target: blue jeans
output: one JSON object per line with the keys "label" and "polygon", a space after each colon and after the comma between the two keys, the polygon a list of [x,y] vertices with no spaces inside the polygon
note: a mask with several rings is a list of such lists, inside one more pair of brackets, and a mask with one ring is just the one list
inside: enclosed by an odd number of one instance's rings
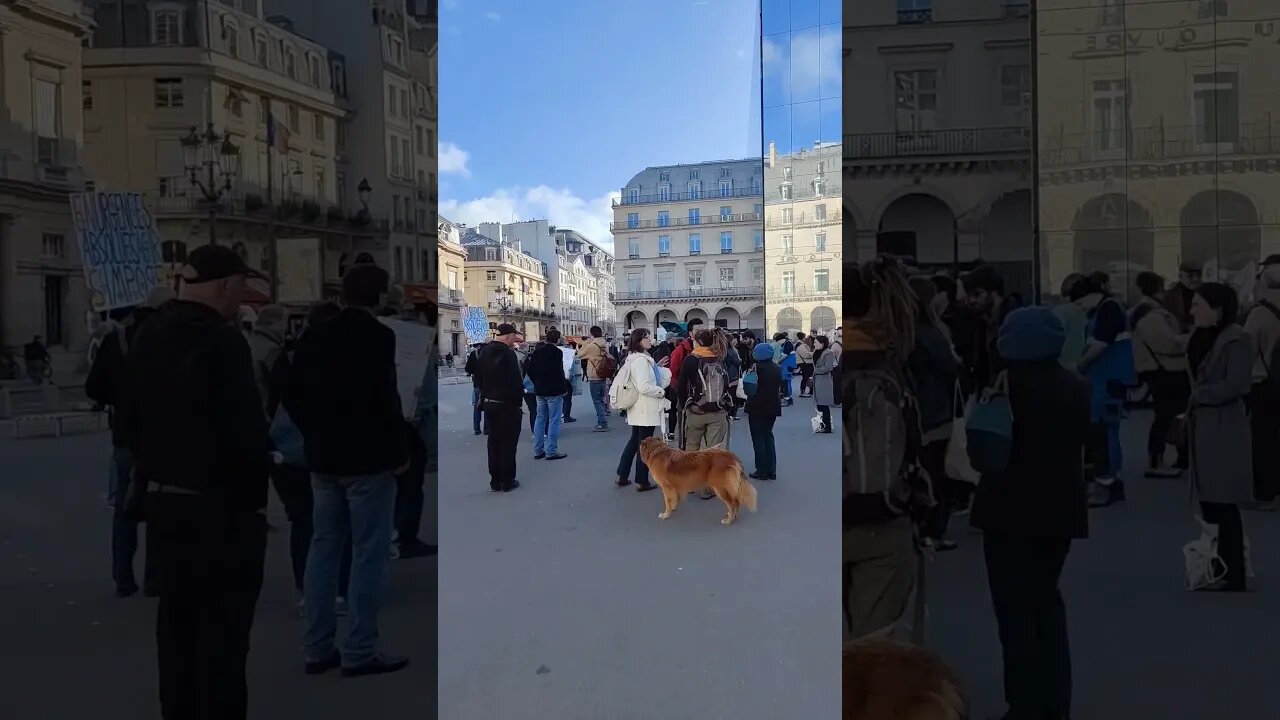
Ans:
{"label": "blue jeans", "polygon": [[638,451],[643,440],[654,436],[657,427],[651,426],[631,426],[631,432],[629,440],[622,453],[617,470],[617,474],[620,478],[629,477],[633,461],[635,468],[635,482],[640,485],[650,484],[649,471]]}
{"label": "blue jeans", "polygon": [[558,453],[558,437],[563,421],[563,396],[537,396],[536,401],[537,412],[534,427],[534,449],[535,455],[547,454],[554,455]]}
{"label": "blue jeans", "polygon": [[606,391],[606,382],[603,380],[593,380],[589,380],[589,386],[590,396],[593,403],[596,414],[596,422],[597,426],[606,427],[608,423],[605,403]]}
{"label": "blue jeans", "polygon": [[335,648],[336,626],[335,599],[339,592],[339,566],[344,542],[349,535],[352,546],[351,575],[347,594],[350,624],[342,651],[342,663],[348,667],[359,666],[375,659],[378,637],[378,614],[388,581],[396,486],[391,472],[366,476],[340,477],[315,474],[311,478],[314,499],[313,534],[304,580],[305,618],[304,642],[307,661],[316,661],[330,658]]}
{"label": "blue jeans", "polygon": [[473,385],[472,400],[473,413],[472,411],[473,429],[474,433],[478,434],[482,432],[482,411],[480,403],[480,391],[478,385]]}
{"label": "blue jeans", "polygon": [[113,511],[112,534],[112,577],[118,590],[136,590],[138,586],[135,578],[134,561],[138,547],[138,519],[126,511],[126,501],[132,481],[133,462],[130,451],[125,448],[114,448],[112,455],[112,473],[116,483],[112,505]]}

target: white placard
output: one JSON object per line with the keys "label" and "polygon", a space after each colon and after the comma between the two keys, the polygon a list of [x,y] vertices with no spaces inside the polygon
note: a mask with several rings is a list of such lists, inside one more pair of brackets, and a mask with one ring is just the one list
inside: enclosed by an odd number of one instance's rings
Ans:
{"label": "white placard", "polygon": [[92,293],[91,305],[95,311],[102,311],[142,304],[159,281],[158,270],[162,262],[161,245],[154,217],[146,208],[141,193],[88,192],[72,194],[69,200],[83,264],[86,283]]}

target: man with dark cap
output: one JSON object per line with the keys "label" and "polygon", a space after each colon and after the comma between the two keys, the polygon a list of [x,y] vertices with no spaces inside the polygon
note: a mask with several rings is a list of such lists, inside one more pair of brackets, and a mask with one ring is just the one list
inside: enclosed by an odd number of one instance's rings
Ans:
{"label": "man with dark cap", "polygon": [[1166,292],[1163,298],[1163,304],[1178,320],[1184,333],[1189,332],[1192,327],[1192,321],[1190,313],[1192,299],[1196,291],[1201,285],[1203,281],[1203,266],[1201,262],[1187,259],[1180,264],[1178,282]]}
{"label": "man with dark cap", "polygon": [[267,425],[255,380],[249,347],[234,322],[247,290],[247,278],[259,276],[229,247],[209,245],[192,250],[181,274],[183,283],[179,299],[163,306],[139,329],[130,357],[135,396],[131,450],[135,461],[134,491],[144,491],[145,518],[156,546],[153,556],[159,593],[157,640],[161,715],[166,720],[209,717],[244,720],[248,710],[246,663],[255,608],[262,584],[266,542],[266,511],[270,451]]}
{"label": "man with dark cap", "polygon": [[1253,340],[1256,350],[1252,374],[1253,388],[1249,397],[1249,414],[1252,437],[1252,455],[1254,479],[1254,493],[1260,510],[1276,510],[1276,499],[1280,496],[1280,399],[1270,378],[1280,371],[1273,359],[1280,339],[1280,254],[1272,254],[1265,258],[1260,265],[1255,289],[1256,303],[1246,316],[1244,328]]}
{"label": "man with dark cap", "polygon": [[516,454],[521,431],[522,407],[525,390],[519,361],[514,350],[515,346],[524,341],[523,335],[513,324],[503,323],[496,327],[496,337],[479,351],[477,358],[477,374],[481,400],[484,404],[484,412],[489,424],[489,432],[487,440],[490,483],[492,492],[509,492],[519,487],[520,483],[516,479]]}

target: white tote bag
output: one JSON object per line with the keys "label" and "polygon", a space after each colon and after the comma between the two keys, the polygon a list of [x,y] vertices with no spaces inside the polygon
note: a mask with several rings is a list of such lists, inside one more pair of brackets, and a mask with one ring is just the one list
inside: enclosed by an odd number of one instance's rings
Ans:
{"label": "white tote bag", "polygon": [[[971,467],[967,451],[967,439],[966,428],[967,420],[973,408],[974,399],[971,399],[968,403],[964,403],[963,417],[953,420],[951,438],[947,448],[945,460],[945,471],[948,477],[976,485],[980,480],[980,474]],[[957,405],[963,401],[963,396],[957,383],[955,392]]]}
{"label": "white tote bag", "polygon": [[[1227,569],[1218,551],[1218,525],[1207,523],[1197,515],[1196,519],[1201,529],[1201,534],[1199,538],[1184,545],[1183,549],[1185,569],[1186,589],[1194,591],[1223,579]],[[1246,534],[1244,541],[1244,554],[1246,570],[1246,577],[1251,579],[1255,577],[1251,561],[1250,543]]]}

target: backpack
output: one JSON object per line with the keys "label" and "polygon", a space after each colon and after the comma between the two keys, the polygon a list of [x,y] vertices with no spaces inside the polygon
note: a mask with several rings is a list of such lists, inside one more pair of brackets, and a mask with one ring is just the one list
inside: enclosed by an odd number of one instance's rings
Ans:
{"label": "backpack", "polygon": [[749,398],[756,396],[758,389],[758,373],[754,368],[744,373],[741,380],[744,394]]}
{"label": "backpack", "polygon": [[605,380],[614,378],[618,369],[616,361],[606,352],[597,362],[595,371],[598,378]]}
{"label": "backpack", "polygon": [[698,370],[698,384],[695,388],[696,395],[690,398],[689,411],[695,414],[707,414],[723,411],[726,407],[725,397],[729,397],[728,390],[730,383],[727,371],[721,362],[701,359]]}
{"label": "backpack", "polygon": [[[934,502],[928,478],[918,465],[922,434],[917,403],[908,378],[887,369],[855,369],[845,380],[845,421],[843,427],[844,462],[843,487],[845,526],[888,521],[906,513],[915,507],[931,507]],[[874,496],[877,502],[865,502]]]}
{"label": "backpack", "polygon": [[984,390],[979,400],[975,403],[965,424],[966,449],[972,469],[981,474],[1002,472],[1008,469],[1012,455],[1013,439],[1013,415],[1008,386],[1008,374],[1006,370],[997,376],[992,386]]}
{"label": "backpack", "polygon": [[611,390],[610,405],[618,409],[625,411],[635,406],[639,399],[640,395],[638,388],[634,385],[632,363],[628,363],[623,367],[628,371],[623,374],[623,381],[613,383]]}

